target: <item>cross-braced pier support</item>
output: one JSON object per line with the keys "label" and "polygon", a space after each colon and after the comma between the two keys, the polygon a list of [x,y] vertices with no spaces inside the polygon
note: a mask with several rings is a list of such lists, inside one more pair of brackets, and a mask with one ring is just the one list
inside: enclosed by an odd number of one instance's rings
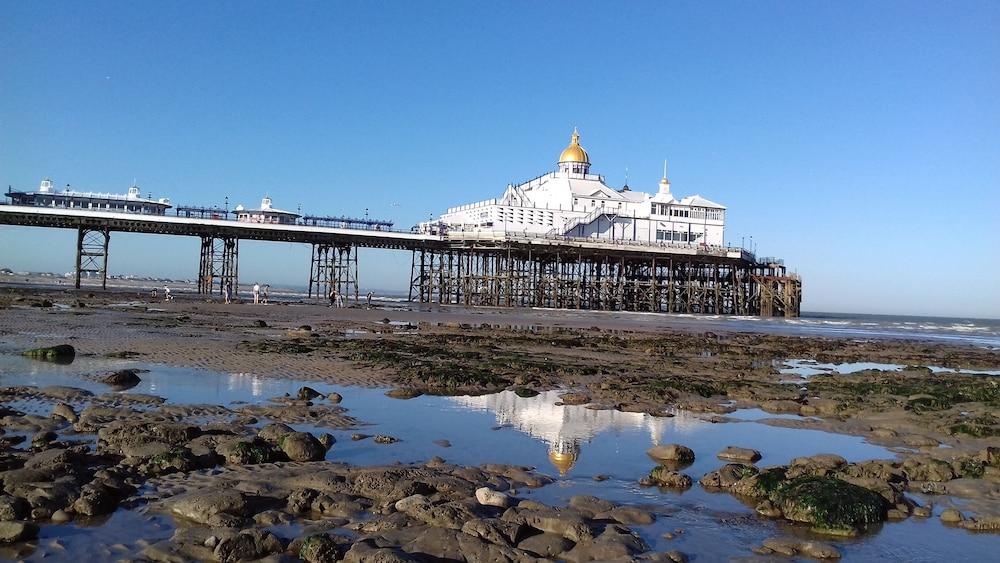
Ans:
{"label": "cross-braced pier support", "polygon": [[411,264],[410,300],[429,303],[514,307],[543,307],[600,310],[739,315],[798,316],[802,282],[796,277],[786,275],[783,266],[754,264],[744,260],[683,256],[626,255],[622,253],[592,253],[503,248],[477,249],[460,248],[451,250],[415,250]]}
{"label": "cross-braced pier support", "polygon": [[84,272],[89,276],[97,274],[101,276],[101,288],[106,290],[108,252],[110,236],[108,227],[96,228],[79,227],[78,232],[75,277],[75,288],[79,289],[81,285],[81,276]]}
{"label": "cross-braced pier support", "polygon": [[345,298],[352,297],[356,303],[359,297],[357,247],[350,245],[335,245],[323,243],[313,243],[312,248],[312,254],[309,285],[309,297],[313,298],[328,299],[335,288],[338,297]]}
{"label": "cross-braced pier support", "polygon": [[203,294],[223,293],[227,284],[231,284],[234,296],[238,291],[238,260],[239,240],[234,237],[220,237],[202,236],[201,241],[201,247],[198,282],[198,293]]}

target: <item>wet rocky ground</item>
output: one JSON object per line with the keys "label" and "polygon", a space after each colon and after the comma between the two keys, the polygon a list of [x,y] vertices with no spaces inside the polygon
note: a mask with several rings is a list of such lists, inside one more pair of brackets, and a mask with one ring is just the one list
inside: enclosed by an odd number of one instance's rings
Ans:
{"label": "wet rocky ground", "polygon": [[[994,535],[1000,531],[1000,380],[992,373],[1000,364],[997,350],[913,341],[850,340],[733,333],[656,332],[546,327],[517,328],[442,322],[393,322],[392,314],[363,321],[304,317],[289,306],[218,311],[211,304],[188,303],[174,309],[112,307],[109,299],[55,311],[24,298],[0,313],[0,333],[8,352],[24,352],[34,344],[73,346],[29,352],[27,362],[62,362],[78,381],[72,385],[0,385],[0,555],[10,558],[70,558],[58,535],[70,525],[99,526],[140,513],[133,537],[99,544],[100,558],[167,561],[281,559],[315,561],[480,560],[699,560],[698,549],[668,549],[683,528],[665,531],[661,523],[677,516],[672,502],[694,489],[730,497],[745,509],[720,519],[720,529],[782,523],[746,547],[742,557],[839,558],[854,539],[871,537],[893,523],[936,519],[950,533]],[[370,432],[352,412],[351,392],[312,389],[309,381],[393,387],[387,394],[403,401],[423,395],[480,395],[502,392],[525,398],[557,390],[562,408],[576,412],[639,414],[646,420],[669,420],[697,412],[701,424],[736,425],[746,409],[760,409],[762,427],[847,434],[892,450],[884,459],[851,461],[819,443],[809,453],[774,464],[768,454],[735,442],[707,467],[697,442],[660,444],[649,451],[649,472],[625,479],[635,488],[662,492],[663,502],[628,502],[629,496],[545,493],[564,482],[535,466],[499,463],[518,457],[502,450],[477,463],[453,463],[430,454],[399,464],[347,464],[337,458],[354,436],[368,448],[394,448],[397,436]],[[247,402],[221,387],[204,402],[171,400],[166,377],[151,385],[138,360],[213,367],[214,356],[267,375],[294,374],[299,382],[293,391]],[[810,363],[872,362],[881,368],[789,374],[787,360]],[[120,369],[79,371],[90,359],[123,360]],[[554,447],[549,457],[557,465],[579,454]],[[448,458],[449,435],[441,435],[436,447]],[[606,473],[617,479],[615,459],[606,459]]]}

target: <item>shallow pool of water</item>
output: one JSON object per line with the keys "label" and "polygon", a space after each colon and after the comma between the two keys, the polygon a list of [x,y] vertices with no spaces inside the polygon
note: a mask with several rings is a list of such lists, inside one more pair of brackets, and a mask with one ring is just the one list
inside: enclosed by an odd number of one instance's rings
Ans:
{"label": "shallow pool of water", "polygon": [[[682,471],[697,479],[724,464],[715,455],[728,445],[758,449],[764,456],[758,465],[785,464],[795,457],[827,452],[839,454],[851,461],[895,457],[892,452],[856,437],[812,430],[777,427],[755,422],[764,418],[799,418],[794,415],[775,415],[754,409],[739,410],[728,417],[738,421],[713,423],[708,416],[681,411],[672,417],[556,405],[560,391],[550,391],[525,399],[511,392],[471,397],[423,396],[408,400],[390,399],[380,390],[146,364],[132,361],[82,358],[70,365],[50,364],[4,354],[0,358],[0,385],[62,385],[82,387],[98,393],[109,392],[109,387],[93,379],[96,374],[125,367],[148,369],[141,384],[127,392],[157,394],[173,404],[215,404],[262,403],[283,393],[295,394],[304,383],[323,393],[339,392],[350,415],[367,424],[350,431],[295,425],[296,429],[331,433],[338,439],[327,458],[358,464],[422,462],[436,455],[458,464],[507,463],[531,466],[558,479],[552,486],[518,492],[546,503],[565,504],[572,495],[591,494],[619,502],[646,506],[658,514],[657,523],[635,529],[658,550],[679,549],[706,561],[752,555],[748,549],[767,537],[783,534],[807,534],[802,528],[757,517],[753,509],[728,494],[705,491],[699,485],[682,492],[639,487],[636,481],[657,464],[644,453],[652,445],[678,442],[694,449],[697,461]],[[833,540],[848,557],[938,560],[958,552],[972,559],[989,559],[996,544],[996,537],[943,528],[937,519],[886,524],[881,531],[850,540]],[[146,518],[118,511],[104,528],[72,525],[43,527],[43,539],[61,535],[87,553],[86,545],[115,537],[118,519]],[[352,433],[391,434],[402,441],[387,445],[376,444],[370,439],[351,441]],[[168,532],[161,520],[134,521],[138,529],[148,528],[153,540]],[[683,530],[674,540],[662,539],[663,532]],[[603,474],[609,479],[598,482],[592,477]],[[447,439],[450,448],[437,444]]]}

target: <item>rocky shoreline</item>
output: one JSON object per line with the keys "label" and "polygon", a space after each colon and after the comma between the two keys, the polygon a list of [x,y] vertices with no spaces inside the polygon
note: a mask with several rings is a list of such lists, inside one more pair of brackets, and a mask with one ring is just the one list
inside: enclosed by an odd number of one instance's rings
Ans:
{"label": "rocky shoreline", "polygon": [[[551,327],[516,328],[446,322],[396,323],[387,317],[365,320],[329,318],[331,310],[285,306],[227,308],[199,302],[117,307],[115,297],[81,297],[68,310],[35,305],[55,298],[22,292],[0,308],[0,341],[40,362],[104,356],[211,369],[218,362],[268,375],[347,384],[392,387],[389,397],[404,400],[426,394],[462,395],[512,391],[522,397],[562,388],[561,404],[669,417],[681,411],[697,412],[722,425],[736,409],[755,408],[779,416],[760,423],[850,434],[893,448],[899,457],[851,463],[834,453],[799,457],[784,465],[758,466],[761,453],[734,445],[719,453],[719,468],[699,476],[685,473],[695,454],[683,444],[661,445],[650,452],[652,471],[636,485],[682,491],[694,486],[731,495],[762,518],[801,524],[815,537],[773,537],[750,549],[760,556],[839,558],[834,538],[871,533],[883,522],[932,517],[935,503],[916,499],[961,500],[962,509],[938,509],[938,518],[949,526],[975,532],[1000,533],[1000,377],[964,373],[935,374],[931,369],[996,370],[1000,360],[997,350],[911,341],[851,340],[738,333],[649,332]],[[172,404],[157,395],[128,392],[144,375],[129,369],[86,376],[107,386],[107,393],[64,387],[0,387],[0,543],[11,556],[44,556],[47,550],[33,541],[42,527],[129,510],[169,516],[179,523],[171,538],[131,548],[131,558],[162,561],[280,559],[365,562],[452,559],[460,561],[591,560],[682,561],[698,553],[654,549],[639,531],[663,515],[654,510],[577,494],[563,506],[539,503],[522,494],[552,484],[552,479],[528,467],[501,464],[457,465],[436,457],[418,465],[354,466],[337,462],[337,441],[327,432],[295,432],[292,425],[341,430],[362,428],[350,412],[351,397],[303,388],[296,394],[247,405]],[[779,369],[789,359],[828,363],[873,362],[901,367],[795,377]],[[380,436],[375,447],[392,447],[394,436]]]}

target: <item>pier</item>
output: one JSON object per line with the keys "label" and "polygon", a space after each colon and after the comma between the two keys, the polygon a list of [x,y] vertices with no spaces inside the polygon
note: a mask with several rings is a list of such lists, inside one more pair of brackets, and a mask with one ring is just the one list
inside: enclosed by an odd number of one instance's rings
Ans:
{"label": "pier", "polygon": [[189,213],[177,216],[0,204],[0,224],[77,230],[75,286],[81,288],[82,274],[98,277],[105,288],[112,232],[199,237],[198,290],[204,294],[221,294],[227,284],[238,287],[240,240],[272,241],[310,244],[309,296],[325,300],[334,288],[340,296],[358,298],[358,248],[406,250],[412,253],[408,296],[416,302],[501,307],[551,307],[573,309],[675,313],[798,317],[801,299],[801,280],[776,259],[759,260],[745,249],[707,245],[656,243],[521,233],[487,233],[452,231],[442,234],[393,231],[378,225],[355,225],[331,217],[293,224],[246,223],[207,213]]}

